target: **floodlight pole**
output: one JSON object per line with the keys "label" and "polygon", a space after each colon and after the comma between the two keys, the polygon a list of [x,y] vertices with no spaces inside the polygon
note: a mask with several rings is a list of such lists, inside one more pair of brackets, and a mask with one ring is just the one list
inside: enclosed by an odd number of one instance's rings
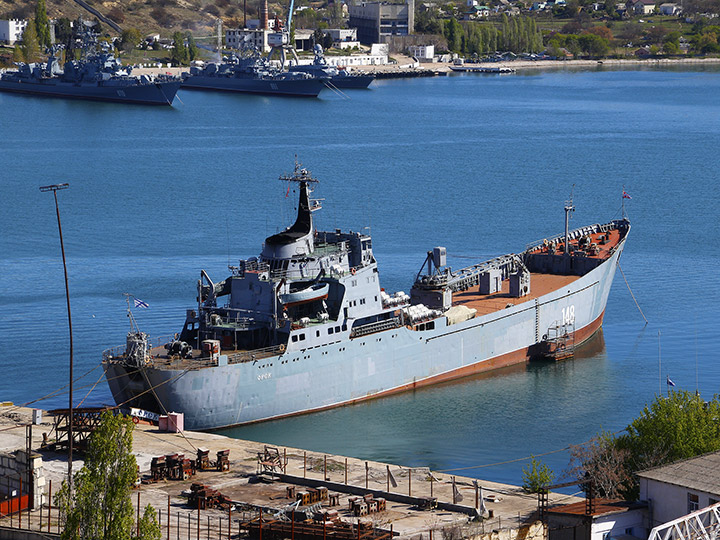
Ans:
{"label": "floodlight pole", "polygon": [[54,196],[59,234],[64,273],[68,319],[69,335],[69,404],[68,427],[68,484],[70,496],[72,497],[73,487],[73,479],[72,475],[73,463],[73,338],[68,278],[61,224],[57,194],[57,190],[67,189],[70,185],[67,183],[45,186],[39,188],[41,192],[52,192]]}

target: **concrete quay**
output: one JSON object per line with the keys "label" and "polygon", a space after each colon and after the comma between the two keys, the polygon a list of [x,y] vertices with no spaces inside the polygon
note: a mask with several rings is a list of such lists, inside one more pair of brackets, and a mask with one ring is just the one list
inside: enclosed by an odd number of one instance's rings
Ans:
{"label": "concrete quay", "polygon": [[[139,423],[133,434],[133,449],[142,476],[149,476],[152,457],[184,452],[186,458],[194,459],[198,448],[209,449],[211,460],[219,450],[230,449],[230,470],[226,472],[199,471],[187,480],[164,480],[154,483],[142,483],[133,494],[133,503],[142,507],[151,503],[159,513],[164,538],[237,538],[240,521],[258,517],[258,508],[264,508],[267,516],[288,506],[295,500],[288,497],[288,486],[300,491],[308,487],[326,486],[331,494],[338,494],[338,504],[330,509],[336,510],[343,521],[357,526],[359,520],[402,537],[417,540],[437,538],[475,538],[485,540],[542,540],[547,534],[537,515],[537,496],[526,494],[517,486],[479,480],[486,510],[482,519],[478,519],[476,488],[471,478],[430,471],[426,468],[416,468],[308,451],[296,448],[275,446],[286,463],[285,471],[271,480],[263,474],[264,481],[257,481],[258,455],[264,452],[266,444],[229,438],[218,434],[186,431],[182,433],[160,432],[156,426]],[[43,523],[43,530],[47,530],[48,517],[47,496],[51,485],[55,494],[67,472],[66,455],[40,449],[44,436],[54,441],[53,420],[44,412],[42,424],[32,426],[32,450],[41,454],[45,508],[25,512],[24,523]],[[0,406],[0,453],[10,454],[26,448],[26,425],[32,421],[32,409]],[[217,509],[199,510],[187,504],[186,493],[194,481],[219,491],[235,504],[235,511]],[[366,493],[387,499],[386,510],[358,518],[349,511],[349,497]],[[550,494],[549,505],[576,502],[581,498],[560,494]],[[437,497],[437,509],[421,511],[417,505],[423,497]],[[52,509],[49,519],[51,533],[58,529],[56,509]],[[73,469],[78,472],[83,464],[82,459],[73,459]],[[0,527],[9,525],[11,517],[0,518]]]}

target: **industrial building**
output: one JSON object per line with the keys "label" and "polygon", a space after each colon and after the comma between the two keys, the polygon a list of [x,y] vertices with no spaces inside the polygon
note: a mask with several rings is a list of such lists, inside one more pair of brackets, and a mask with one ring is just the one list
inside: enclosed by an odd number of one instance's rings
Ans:
{"label": "industrial building", "polygon": [[349,5],[349,27],[357,29],[357,36],[359,41],[364,44],[383,43],[388,36],[406,36],[412,33],[414,28],[414,0],[407,0],[407,3],[370,2],[362,2],[356,5]]}

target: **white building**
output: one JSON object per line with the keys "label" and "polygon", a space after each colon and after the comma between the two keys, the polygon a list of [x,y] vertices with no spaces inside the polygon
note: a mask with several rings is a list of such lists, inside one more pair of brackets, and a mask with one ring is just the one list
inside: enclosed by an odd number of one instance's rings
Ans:
{"label": "white building", "polygon": [[434,45],[426,45],[422,46],[418,45],[413,45],[408,47],[408,51],[411,56],[415,57],[418,61],[423,62],[432,62],[434,59]]}
{"label": "white building", "polygon": [[663,524],[700,509],[720,502],[720,452],[715,452],[637,473],[640,487],[640,499],[649,503],[651,510],[651,519],[650,528]]}
{"label": "white building", "polygon": [[29,21],[23,20],[12,19],[10,20],[0,20],[0,42],[3,42],[12,45],[21,40],[24,31]]}
{"label": "white building", "polygon": [[244,47],[256,47],[262,52],[269,52],[270,48],[268,44],[268,35],[271,30],[255,29],[228,29],[225,33],[225,42],[227,47],[235,49],[240,49]]}
{"label": "white building", "polygon": [[672,16],[679,15],[682,11],[681,7],[677,4],[673,3],[662,3],[659,8],[660,14],[668,16]]}
{"label": "white building", "polygon": [[346,29],[329,29],[323,30],[324,34],[330,35],[333,41],[333,47],[341,49],[357,47],[360,44],[357,38],[357,28],[350,28]]}
{"label": "white building", "polygon": [[[255,28],[253,29],[228,29],[225,33],[225,42],[227,47],[235,49],[241,49],[244,47],[257,47],[261,52],[266,53],[271,50],[268,40],[268,35],[274,33],[274,30],[266,30]],[[295,32],[295,49],[298,51],[312,50],[312,30],[297,29]],[[249,23],[254,22],[250,19]]]}
{"label": "white building", "polygon": [[388,54],[366,54],[364,55],[328,56],[324,57],[329,65],[340,67],[364,66],[379,65],[384,65],[388,63]]}
{"label": "white building", "polygon": [[384,2],[361,2],[349,6],[349,26],[357,29],[357,35],[360,42],[366,44],[378,43],[391,36],[404,36],[414,33],[414,10],[415,0],[406,0],[406,3],[399,4]]}
{"label": "white building", "polygon": [[648,532],[646,518],[647,506],[643,503],[633,503],[624,501],[595,498],[593,502],[592,508],[588,508],[587,500],[547,509],[549,540],[575,540],[579,539],[596,540],[604,540],[620,538],[635,538],[642,539],[647,538]]}

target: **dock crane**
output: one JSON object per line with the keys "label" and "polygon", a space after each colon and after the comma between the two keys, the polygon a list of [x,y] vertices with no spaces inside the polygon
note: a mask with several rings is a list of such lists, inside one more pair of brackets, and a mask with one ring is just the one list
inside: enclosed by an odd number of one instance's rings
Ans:
{"label": "dock crane", "polygon": [[285,68],[284,67],[287,55],[286,52],[290,51],[297,65],[299,63],[299,59],[293,43],[291,43],[291,29],[294,6],[294,0],[291,0],[288,15],[286,27],[275,28],[276,31],[268,34],[268,44],[271,48],[270,52],[267,57],[269,61],[277,50],[280,55],[281,69]]}

